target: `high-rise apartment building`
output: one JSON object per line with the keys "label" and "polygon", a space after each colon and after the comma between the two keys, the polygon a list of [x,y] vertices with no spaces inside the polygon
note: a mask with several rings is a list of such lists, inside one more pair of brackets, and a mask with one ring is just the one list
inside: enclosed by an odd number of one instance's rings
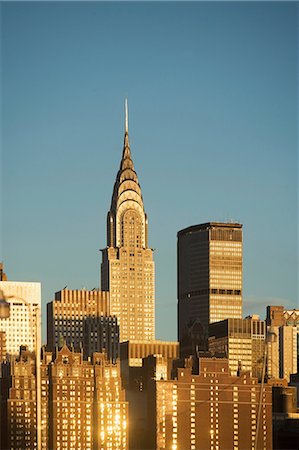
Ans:
{"label": "high-rise apartment building", "polygon": [[126,107],[126,113],[124,145],[120,166],[114,186],[111,204],[107,219],[107,247],[102,250],[101,279],[101,290],[110,292],[110,310],[112,314],[117,316],[120,328],[120,342],[133,339],[144,340],[154,340],[155,330],[155,288],[153,250],[148,247],[148,220],[146,215],[140,186],[131,155],[128,130],[128,116]]}
{"label": "high-rise apartment building", "polygon": [[[174,379],[167,378],[167,362],[160,357],[147,357],[148,362],[144,366],[144,383],[142,392],[138,385],[134,394],[130,391],[132,420],[135,431],[130,448],[135,449],[171,449],[175,450],[186,449],[192,450],[203,449],[215,450],[220,449],[250,449],[263,450],[272,448],[272,393],[271,386],[259,384],[257,379],[252,377],[247,373],[243,373],[238,376],[231,376],[228,361],[223,358],[212,358],[200,357],[197,363],[198,371],[192,371],[192,362],[186,358],[184,368],[177,368],[177,373]],[[146,406],[147,416],[140,405],[141,401]]]}
{"label": "high-rise apartment building", "polygon": [[84,322],[86,318],[95,318],[109,315],[109,293],[96,290],[89,291],[84,289],[82,290],[73,290],[65,289],[55,293],[55,300],[47,304],[47,340],[48,350],[54,351],[55,347],[62,347],[64,341],[68,346],[72,346],[77,350],[83,348],[84,338]]}
{"label": "high-rise apartment building", "polygon": [[35,355],[28,351],[25,347],[21,347],[19,357],[14,356],[11,361],[11,387],[9,391],[9,396],[7,400],[7,406],[8,446],[9,449],[20,450],[28,449],[32,450],[37,448],[37,409],[36,386],[36,364]]}
{"label": "high-rise apartment building", "polygon": [[[242,225],[237,223],[226,223],[210,222],[189,227],[178,232],[178,332],[182,355],[192,353],[195,345],[202,347],[207,341],[209,323],[220,321],[229,318],[242,318]],[[204,342],[195,342],[200,335],[204,337]]]}
{"label": "high-rise apartment building", "polygon": [[21,345],[26,345],[30,351],[36,351],[37,346],[40,347],[40,337],[41,329],[40,318],[41,296],[41,284],[37,282],[0,281],[0,290],[2,290],[4,297],[10,305],[10,316],[4,319],[0,319],[0,330],[5,332],[6,338],[6,351],[8,355],[19,355],[19,350]]}
{"label": "high-rise apartment building", "polygon": [[125,400],[125,393],[121,386],[119,363],[114,363],[108,360],[105,354],[99,353],[94,353],[92,359],[84,362],[82,352],[73,352],[65,344],[62,349],[54,355],[50,352],[44,352],[41,371],[42,377],[42,444],[44,449],[59,450],[68,450],[75,449],[90,450],[101,449],[128,450],[128,404]]}

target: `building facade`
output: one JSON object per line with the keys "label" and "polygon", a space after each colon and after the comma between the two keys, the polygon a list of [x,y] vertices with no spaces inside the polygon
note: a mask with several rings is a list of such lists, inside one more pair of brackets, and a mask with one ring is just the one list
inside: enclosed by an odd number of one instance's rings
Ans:
{"label": "building facade", "polygon": [[280,373],[280,378],[284,378],[288,381],[290,381],[290,375],[297,373],[297,360],[298,356],[297,351],[297,328],[293,326],[280,326],[279,329],[279,351]]}
{"label": "building facade", "polygon": [[271,338],[268,342],[267,374],[269,378],[284,378],[289,381],[291,373],[292,374],[298,373],[299,365],[299,309],[287,310],[281,305],[272,305],[267,307],[267,315],[266,320],[268,333]]}
{"label": "building facade", "polygon": [[27,346],[30,351],[35,351],[37,346],[40,347],[40,339],[41,327],[40,318],[41,296],[41,284],[37,282],[0,281],[0,290],[2,290],[4,297],[10,304],[10,316],[5,319],[0,319],[0,330],[5,332],[6,338],[6,351],[8,355],[18,355],[21,344]]}
{"label": "building facade", "polygon": [[6,334],[5,332],[0,330],[0,377],[1,375],[1,363],[5,361],[6,359],[6,352],[7,354],[6,347]]}
{"label": "building facade", "polygon": [[28,351],[25,347],[21,349],[18,357],[14,356],[11,360],[11,386],[9,390],[9,395],[7,401],[7,421],[8,429],[6,430],[8,434],[8,449],[21,450],[28,449],[32,450],[37,448],[37,409],[36,386],[36,366],[35,355]]}
{"label": "building facade", "polygon": [[72,449],[93,450],[128,450],[128,404],[125,400],[125,393],[121,386],[120,371],[119,364],[111,362],[104,353],[94,353],[90,361],[84,361],[82,352],[73,352],[66,345],[54,355],[50,352],[44,352],[41,371],[42,375],[42,448],[54,450],[68,450]]}
{"label": "building facade", "polygon": [[252,378],[245,374],[237,378],[230,375],[227,361],[207,358],[201,358],[199,364],[199,375],[193,375],[190,368],[178,369],[177,381],[156,381],[156,437],[157,449],[171,448],[175,449],[186,448],[193,450],[201,448],[207,448],[214,450],[223,448],[228,449],[245,449],[249,448],[264,449],[272,448],[272,408],[271,387],[265,386],[262,393],[262,410],[260,423],[258,425],[258,411],[261,387],[255,378]]}
{"label": "building facade", "polygon": [[[148,381],[142,391],[136,389],[135,397],[131,391],[131,398],[136,407],[129,405],[133,413],[132,421],[135,431],[135,436],[139,436],[138,441],[132,440],[130,448],[135,449],[179,450],[184,449],[194,450],[201,449],[218,450],[222,449],[243,450],[251,449],[266,450],[272,448],[272,387],[265,384],[261,386],[256,378],[252,377],[247,373],[243,373],[239,376],[231,376],[228,361],[223,358],[199,358],[197,364],[198,370],[194,373],[191,360],[186,360],[185,367],[177,369],[177,376],[173,379],[166,378],[166,361],[164,360],[165,371],[160,370],[163,363],[163,357],[148,357],[148,363],[144,365],[145,372],[143,377]],[[141,408],[141,403],[147,407]]]}
{"label": "building facade", "polygon": [[210,222],[203,224],[189,227],[178,232],[177,252],[178,256],[178,334],[182,353],[186,355],[193,352],[192,346],[204,347],[203,343],[198,340],[200,335],[205,337],[204,342],[207,342],[208,324],[230,318],[242,318],[242,225],[237,223],[222,223]]}
{"label": "building facade", "polygon": [[229,360],[229,366],[232,375],[237,375],[238,372],[249,372],[251,376],[256,377],[260,380],[262,376],[266,341],[266,326],[265,321],[260,320],[258,315],[253,317],[242,319],[228,319],[210,324],[209,329],[209,351],[213,354],[222,354]]}
{"label": "building facade", "polygon": [[73,290],[65,289],[55,293],[55,300],[47,304],[47,345],[49,351],[54,351],[56,347],[62,347],[64,342],[69,346],[73,346],[77,351],[83,348],[84,338],[84,323],[86,318],[96,318],[109,315],[109,293],[96,290],[89,291],[84,289],[82,290]]}
{"label": "building facade", "polygon": [[84,360],[92,357],[93,353],[97,352],[106,352],[107,358],[115,362],[119,357],[119,328],[116,316],[100,316],[96,317],[88,317],[84,320],[83,343],[83,350]]}
{"label": "building facade", "polygon": [[159,356],[164,358],[171,364],[174,359],[178,358],[179,354],[179,343],[171,341],[159,341],[161,340],[145,341],[138,340],[132,341],[132,340],[120,343],[120,350],[121,372],[123,386],[127,386],[133,383],[140,383],[141,379],[142,379],[143,365],[144,358],[148,357],[151,355]]}
{"label": "building facade", "polygon": [[110,308],[111,314],[117,316],[120,328],[120,342],[133,339],[150,340],[154,339],[155,333],[155,278],[154,271],[153,250],[148,247],[148,220],[145,212],[141,190],[137,175],[133,164],[129,141],[127,113],[126,109],[126,122],[123,153],[119,169],[114,186],[111,204],[107,219],[107,247],[102,250],[101,279],[101,290],[110,292]]}

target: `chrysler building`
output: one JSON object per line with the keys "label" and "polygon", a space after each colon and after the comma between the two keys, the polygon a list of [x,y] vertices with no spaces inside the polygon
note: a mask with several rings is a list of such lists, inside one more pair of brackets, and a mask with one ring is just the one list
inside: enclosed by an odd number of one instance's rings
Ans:
{"label": "chrysler building", "polygon": [[110,314],[117,316],[120,327],[120,341],[135,340],[153,340],[155,333],[155,278],[154,271],[153,250],[148,247],[148,222],[144,207],[141,190],[131,155],[128,130],[128,109],[126,100],[125,105],[125,127],[124,144],[120,166],[114,186],[110,209],[107,216],[107,247],[102,250],[101,279],[101,290],[110,292]]}

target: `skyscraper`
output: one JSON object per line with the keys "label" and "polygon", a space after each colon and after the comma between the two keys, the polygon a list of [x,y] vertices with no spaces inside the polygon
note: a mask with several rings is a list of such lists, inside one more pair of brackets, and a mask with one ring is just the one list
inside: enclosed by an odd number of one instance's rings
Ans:
{"label": "skyscraper", "polygon": [[229,318],[242,318],[242,225],[237,223],[222,223],[210,222],[189,227],[178,232],[178,331],[181,348],[188,352],[192,346],[192,341],[196,342],[196,336],[205,336],[206,343],[209,323],[215,322]]}
{"label": "skyscraper", "polygon": [[155,292],[153,250],[148,247],[148,222],[144,207],[141,189],[131,156],[128,129],[128,112],[126,103],[124,146],[120,166],[114,186],[111,204],[107,219],[107,247],[102,250],[101,279],[101,290],[110,292],[110,313],[117,316],[120,328],[120,341],[135,339],[142,340],[153,340],[155,333]]}

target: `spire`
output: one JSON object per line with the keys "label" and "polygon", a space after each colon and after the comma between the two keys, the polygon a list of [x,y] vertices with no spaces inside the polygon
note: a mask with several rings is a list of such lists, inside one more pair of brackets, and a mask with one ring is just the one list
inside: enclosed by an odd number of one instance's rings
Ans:
{"label": "spire", "polygon": [[125,100],[125,133],[128,134],[128,102],[126,97]]}
{"label": "spire", "polygon": [[[121,231],[115,229],[120,226],[120,220],[116,219],[118,214],[122,217],[126,209],[133,209],[138,210],[142,217],[142,222],[144,227],[147,226],[146,221],[141,189],[131,155],[128,130],[128,102],[126,97],[124,104],[125,116],[125,130],[123,151],[119,169],[114,186],[110,209],[108,216],[108,231],[107,236],[108,246],[120,246]],[[144,230],[143,239],[145,239],[146,232]],[[148,244],[144,242],[144,247]]]}
{"label": "spire", "polygon": [[124,146],[124,152],[125,150],[127,154],[130,158],[130,146],[129,142],[128,125],[128,102],[126,97],[125,99],[125,129]]}

